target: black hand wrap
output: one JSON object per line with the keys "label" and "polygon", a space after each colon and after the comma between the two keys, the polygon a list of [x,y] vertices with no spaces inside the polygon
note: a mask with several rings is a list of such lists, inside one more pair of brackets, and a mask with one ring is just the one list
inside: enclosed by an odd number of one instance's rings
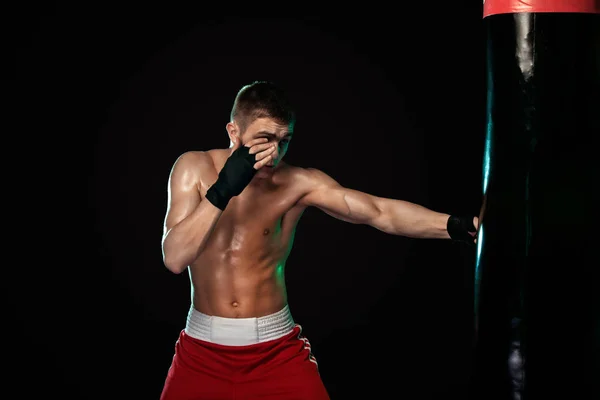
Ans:
{"label": "black hand wrap", "polygon": [[476,233],[476,229],[473,223],[473,217],[455,216],[453,215],[448,218],[447,224],[447,230],[450,238],[454,241],[464,242],[468,244],[474,244],[475,237],[468,232]]}
{"label": "black hand wrap", "polygon": [[257,171],[254,167],[256,160],[256,154],[249,154],[249,148],[245,146],[241,146],[230,155],[219,174],[217,180],[208,190],[205,197],[217,208],[224,210],[231,198],[240,194],[252,179]]}

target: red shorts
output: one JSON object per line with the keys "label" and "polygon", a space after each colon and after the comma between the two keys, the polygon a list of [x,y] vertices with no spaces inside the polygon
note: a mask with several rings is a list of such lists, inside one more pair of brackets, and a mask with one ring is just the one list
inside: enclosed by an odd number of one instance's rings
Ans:
{"label": "red shorts", "polygon": [[240,400],[261,399],[284,400],[328,400],[329,396],[320,377],[316,360],[312,354],[308,340],[301,335],[301,327],[297,324],[290,333],[280,338],[265,342],[248,345],[236,346],[223,345],[196,339],[182,331],[175,347],[175,354],[164,385],[160,400],[198,400],[202,399],[219,400]]}

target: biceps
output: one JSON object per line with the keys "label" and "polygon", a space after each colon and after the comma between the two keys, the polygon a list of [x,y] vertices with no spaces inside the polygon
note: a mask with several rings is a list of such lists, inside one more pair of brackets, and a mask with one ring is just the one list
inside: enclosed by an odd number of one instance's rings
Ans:
{"label": "biceps", "polygon": [[179,191],[174,192],[169,195],[169,202],[164,223],[164,233],[167,232],[193,212],[200,202],[200,195],[197,190]]}
{"label": "biceps", "polygon": [[313,196],[312,203],[317,207],[328,214],[342,220],[353,223],[369,223],[375,219],[380,215],[380,210],[377,204],[375,197],[365,193],[354,190],[343,188],[321,190]]}

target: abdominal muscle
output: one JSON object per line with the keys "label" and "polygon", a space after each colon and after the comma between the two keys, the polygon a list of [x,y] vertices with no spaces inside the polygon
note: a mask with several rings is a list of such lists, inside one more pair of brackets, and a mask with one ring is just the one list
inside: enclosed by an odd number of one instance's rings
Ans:
{"label": "abdominal muscle", "polygon": [[282,270],[279,274],[278,269],[284,269],[283,265],[278,266],[276,261],[256,264],[240,261],[233,263],[228,263],[205,256],[200,258],[191,266],[192,296],[194,308],[205,314],[229,318],[241,318],[258,317],[274,313],[282,309],[287,303],[286,290]]}
{"label": "abdominal muscle", "polygon": [[252,229],[252,223],[239,230],[228,224],[228,218],[223,215],[198,259],[190,267],[190,275],[192,286],[193,307],[204,314],[230,318],[244,318],[265,316],[281,310],[287,303],[287,298],[284,275],[284,268],[292,235],[274,226],[270,229],[260,225],[256,229]]}

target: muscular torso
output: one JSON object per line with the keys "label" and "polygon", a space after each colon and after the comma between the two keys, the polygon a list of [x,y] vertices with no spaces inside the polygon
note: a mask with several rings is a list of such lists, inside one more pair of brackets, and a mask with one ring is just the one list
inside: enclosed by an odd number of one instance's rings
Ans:
{"label": "muscular torso", "polygon": [[[280,165],[269,177],[253,180],[240,195],[232,199],[219,218],[200,255],[189,267],[194,307],[205,314],[233,318],[257,317],[273,313],[283,308],[287,303],[284,273],[286,261],[291,249],[296,225],[303,211],[303,207],[297,204],[302,194],[293,180],[295,167]],[[203,201],[207,190],[214,182],[228,155],[229,150],[214,150],[205,153],[213,162],[204,167],[198,187]]]}

